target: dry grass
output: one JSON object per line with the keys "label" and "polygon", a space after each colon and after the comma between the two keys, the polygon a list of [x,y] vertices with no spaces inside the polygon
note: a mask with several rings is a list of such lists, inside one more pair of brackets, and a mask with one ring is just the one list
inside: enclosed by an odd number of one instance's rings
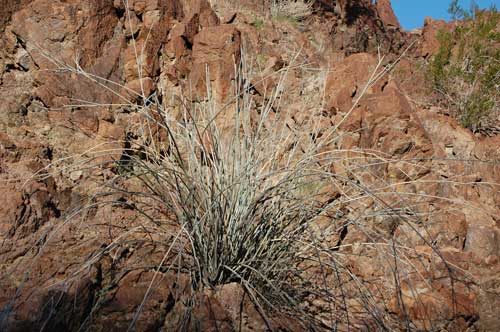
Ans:
{"label": "dry grass", "polygon": [[277,17],[286,17],[295,20],[299,21],[311,15],[313,11],[313,7],[314,1],[312,0],[272,0],[271,5],[270,11],[272,16]]}
{"label": "dry grass", "polygon": [[[266,13],[270,13],[272,17],[278,18],[289,19],[295,21],[300,21],[310,16],[313,12],[313,5],[316,0],[269,0],[268,2],[264,1],[262,3],[262,8],[257,7]],[[231,8],[238,11],[242,10],[240,1],[230,0],[210,0],[211,6],[217,10]],[[253,12],[249,13],[253,15]]]}

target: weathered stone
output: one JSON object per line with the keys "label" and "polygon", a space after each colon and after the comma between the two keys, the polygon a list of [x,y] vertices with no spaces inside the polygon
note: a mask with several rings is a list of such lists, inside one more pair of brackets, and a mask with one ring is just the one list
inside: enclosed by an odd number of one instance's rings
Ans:
{"label": "weathered stone", "polygon": [[189,78],[190,83],[193,88],[194,99],[202,99],[206,97],[207,91],[207,78],[210,83],[208,87],[212,89],[211,93],[215,96],[216,100],[223,101],[230,93],[231,89],[231,85],[236,77],[235,69],[240,60],[240,54],[241,44],[240,33],[237,29],[230,25],[222,25],[214,27],[209,27],[204,29],[194,37],[193,50],[193,66]]}
{"label": "weathered stone", "polygon": [[393,11],[390,0],[377,0],[376,3],[376,8],[379,15],[381,19],[385,24],[394,28],[401,29],[401,26],[396,16]]}
{"label": "weathered stone", "polygon": [[[15,312],[6,316],[7,331],[50,330],[124,331],[136,316],[136,331],[177,330],[180,322],[186,322],[186,329],[259,331],[267,329],[300,331],[304,329],[294,318],[269,310],[267,323],[241,283],[235,282],[197,290],[186,271],[177,272],[175,264],[194,263],[182,244],[170,248],[171,234],[181,234],[160,196],[148,202],[149,190],[134,174],[134,165],[123,152],[154,137],[161,156],[169,154],[173,143],[159,124],[148,123],[149,134],[144,132],[143,106],[167,112],[150,117],[181,119],[182,110],[207,99],[207,85],[218,104],[225,103],[214,122],[224,134],[235,118],[233,92],[236,77],[249,84],[253,118],[269,102],[274,106],[263,126],[270,129],[278,118],[287,124],[282,137],[317,143],[328,137],[321,153],[335,152],[331,166],[332,186],[314,195],[318,205],[331,204],[313,226],[322,248],[322,267],[308,260],[299,278],[311,282],[291,293],[302,301],[298,306],[328,326],[364,331],[383,329],[404,331],[406,318],[414,329],[452,331],[483,330],[493,332],[498,325],[497,304],[500,246],[499,136],[481,139],[462,127],[428,97],[420,62],[438,50],[437,30],[455,25],[427,19],[423,29],[412,34],[402,31],[388,1],[316,1],[313,13],[301,21],[269,17],[269,0],[230,1],[184,0],[75,1],[7,0],[0,10],[0,276],[0,312],[16,297]],[[377,46],[392,61],[413,37],[419,42],[393,70],[363,91],[377,64]],[[215,142],[205,132],[198,143],[213,151]],[[321,297],[307,287],[327,287],[328,297]],[[154,162],[142,151],[135,151],[142,162]],[[236,73],[235,69],[255,67],[253,71]],[[92,310],[91,326],[82,326]],[[140,199],[128,192],[147,192]],[[142,218],[141,207],[151,219]],[[106,192],[108,186],[118,192]]]}

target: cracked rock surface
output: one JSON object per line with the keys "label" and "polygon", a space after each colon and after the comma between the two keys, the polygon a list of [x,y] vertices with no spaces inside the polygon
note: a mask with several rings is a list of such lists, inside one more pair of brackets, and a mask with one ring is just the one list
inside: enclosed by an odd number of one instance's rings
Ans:
{"label": "cracked rock surface", "polygon": [[[435,34],[445,23],[428,19],[421,34],[403,32],[388,1],[316,1],[314,9],[304,20],[270,18],[265,0],[232,1],[176,0],[81,1],[77,0],[4,0],[0,8],[0,331],[78,331],[83,325],[91,331],[126,331],[134,321],[136,331],[175,331],[187,306],[191,305],[196,318],[186,330],[227,331],[305,330],[293,317],[278,315],[266,319],[237,282],[204,291],[198,304],[187,303],[190,287],[186,271],[179,273],[157,269],[168,247],[160,234],[132,233],[124,245],[114,245],[125,229],[140,228],[142,222],[125,195],[116,194],[112,199],[125,204],[96,204],[100,184],[115,178],[120,168],[84,168],[88,152],[98,147],[105,151],[92,159],[93,164],[119,163],[132,141],[140,136],[138,111],[124,102],[142,103],[141,96],[159,96],[168,108],[189,93],[190,103],[206,100],[208,84],[217,103],[229,102],[236,75],[234,59],[253,58],[262,69],[251,84],[256,105],[265,103],[271,90],[279,86],[277,73],[290,66],[284,86],[283,107],[290,111],[290,129],[309,136],[303,125],[311,115],[324,133],[337,126],[339,138],[330,146],[346,154],[333,168],[337,174],[359,168],[351,177],[384,193],[384,204],[371,198],[360,200],[341,197],[338,187],[324,193],[325,201],[342,200],[338,215],[319,220],[317,227],[351,273],[342,280],[331,275],[327,282],[345,285],[346,292],[336,305],[340,331],[347,330],[344,310],[350,310],[351,331],[374,331],[380,322],[365,315],[355,283],[361,283],[393,331],[499,331],[500,319],[500,135],[485,138],[473,134],[426,100],[425,81],[418,65],[437,50]],[[401,263],[416,272],[396,281],[391,278],[395,266],[375,249],[380,240],[373,234],[382,234],[407,249]],[[410,45],[414,45],[394,69],[366,91],[362,91],[378,62],[378,49],[393,61]],[[328,305],[308,298],[304,306],[322,318]],[[64,69],[76,65],[95,76],[102,85]],[[137,184],[123,177],[118,184],[133,191]],[[411,221],[401,223],[393,211]],[[365,228],[355,225],[363,215]]]}

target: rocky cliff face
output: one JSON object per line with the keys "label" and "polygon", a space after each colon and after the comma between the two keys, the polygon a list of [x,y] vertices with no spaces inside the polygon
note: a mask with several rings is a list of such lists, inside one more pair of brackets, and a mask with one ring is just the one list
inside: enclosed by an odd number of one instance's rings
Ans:
{"label": "rocky cliff face", "polygon": [[[428,21],[421,35],[402,31],[388,1],[316,1],[310,14],[299,20],[286,15],[271,18],[268,1],[180,0],[76,1],[35,0],[6,2],[0,9],[0,304],[0,331],[77,331],[82,325],[93,331],[124,331],[133,320],[137,331],[174,331],[186,304],[187,278],[181,274],[155,269],[166,253],[155,234],[131,234],[125,245],[115,245],[125,231],[141,227],[140,216],[125,204],[101,204],[97,198],[103,185],[118,182],[132,190],[136,186],[120,176],[118,164],[133,140],[141,137],[140,115],[133,105],[143,105],[155,98],[175,116],[180,100],[193,104],[207,99],[207,85],[218,104],[229,103],[237,75],[235,64],[250,58],[259,69],[251,81],[255,104],[265,103],[273,87],[283,88],[282,106],[291,112],[290,124],[300,132],[307,117],[313,116],[324,132],[336,127],[338,136],[331,147],[347,153],[333,171],[348,174],[383,195],[387,211],[376,210],[375,197],[356,199],[346,196],[343,205],[346,220],[329,239],[349,273],[337,280],[332,275],[328,282],[347,284],[341,300],[327,304],[311,300],[307,307],[319,317],[337,315],[338,330],[372,331],[383,325],[392,330],[497,331],[499,326],[500,284],[500,136],[483,138],[464,129],[426,98],[425,82],[418,64],[436,50],[435,32],[442,23]],[[278,316],[266,320],[237,284],[228,284],[204,293],[202,304],[195,308],[196,327],[203,331],[264,330],[269,327],[296,332],[305,327]],[[374,71],[394,62],[404,51],[405,55],[394,68],[365,89]],[[376,248],[397,244],[399,262],[387,261]],[[363,304],[366,299],[380,311],[370,317]],[[289,67],[283,87],[279,83],[279,73]],[[127,195],[114,194],[112,201],[128,202]],[[394,221],[394,211],[405,216],[406,222]],[[397,281],[391,277],[398,268],[405,271]],[[324,219],[319,228],[334,224],[334,218]],[[379,64],[378,50],[389,62]],[[340,188],[326,194],[338,198]],[[142,302],[142,315],[134,316]],[[362,228],[355,222],[363,218]],[[148,290],[155,279],[155,289]]]}

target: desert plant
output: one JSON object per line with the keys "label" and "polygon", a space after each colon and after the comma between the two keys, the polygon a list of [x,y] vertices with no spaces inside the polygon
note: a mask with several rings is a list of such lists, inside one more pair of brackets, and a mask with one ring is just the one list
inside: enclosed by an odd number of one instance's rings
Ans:
{"label": "desert plant", "polygon": [[253,22],[249,24],[253,26],[257,29],[260,30],[264,27],[264,22],[261,18],[255,17],[253,21]]}
{"label": "desert plant", "polygon": [[[411,275],[419,271],[405,255],[419,253],[396,239],[392,233],[397,225],[404,225],[440,256],[439,251],[424,237],[418,218],[401,192],[391,189],[402,183],[390,184],[383,182],[366,184],[362,177],[370,174],[370,167],[395,163],[389,156],[373,151],[344,151],[335,147],[339,127],[353,113],[362,97],[393,65],[381,70],[383,62],[382,58],[351,108],[339,121],[327,128],[320,128],[313,114],[297,128],[290,127],[292,118],[280,104],[289,68],[283,68],[275,91],[263,97],[264,104],[257,106],[252,97],[252,74],[243,59],[236,62],[238,76],[233,97],[227,105],[219,105],[211,96],[211,87],[207,86],[207,101],[190,103],[188,98],[178,100],[180,114],[177,118],[173,109],[162,104],[155,94],[147,96],[139,92],[129,106],[141,113],[137,139],[130,141],[124,149],[99,151],[98,154],[118,154],[119,162],[98,166],[114,169],[116,175],[101,187],[109,191],[96,195],[95,200],[81,210],[89,210],[104,204],[135,209],[144,219],[140,226],[126,225],[118,237],[86,259],[81,269],[71,277],[75,278],[111,251],[131,245],[127,238],[142,229],[154,246],[161,246],[163,258],[154,269],[158,275],[172,271],[189,276],[190,288],[186,317],[196,321],[193,303],[203,291],[233,282],[241,284],[265,317],[268,310],[283,309],[291,311],[311,329],[319,326],[329,330],[336,329],[337,324],[344,324],[350,329],[352,316],[370,315],[378,328],[387,330],[397,325],[377,302],[378,298],[349,267],[348,252],[339,253],[343,247],[363,247],[376,248],[369,254],[380,257],[381,268],[390,271],[400,305],[405,307],[400,285],[401,281],[411,284]],[[88,73],[82,68],[55,62],[57,69],[94,82],[100,88],[113,88],[113,83]],[[356,227],[368,239],[368,243],[342,244],[342,234]],[[303,306],[306,300],[319,302],[318,306],[327,313],[320,318]],[[132,331],[154,284],[154,278],[130,325]],[[43,243],[53,240],[57,233],[74,218],[75,212],[56,228]],[[134,190],[118,185],[123,180],[139,180],[143,186],[135,186]],[[374,228],[372,220],[386,222],[388,231]],[[318,220],[327,218],[328,226],[318,234]],[[91,168],[92,158],[85,158],[81,164],[71,166]],[[89,316],[99,310],[100,299],[96,299]],[[183,322],[181,327],[189,331],[190,325]],[[340,240],[332,242],[338,232]],[[357,301],[348,301],[357,296]],[[113,198],[119,193],[120,199]]]}
{"label": "desert plant", "polygon": [[[211,87],[207,86],[207,101],[191,103],[186,99],[181,102],[181,114],[178,119],[172,118],[167,109],[154,99],[139,108],[143,116],[141,139],[125,153],[130,163],[129,176],[139,179],[148,190],[130,195],[152,198],[162,211],[169,211],[170,217],[178,231],[167,252],[174,252],[177,258],[160,264],[162,270],[182,269],[189,272],[191,282],[190,303],[180,328],[188,330],[192,327],[188,320],[196,320],[194,308],[202,299],[196,297],[204,291],[232,283],[240,283],[272,330],[267,314],[289,312],[305,326],[332,327],[339,318],[330,311],[330,317],[320,319],[302,306],[308,296],[327,303],[338,301],[334,283],[344,284],[343,277],[337,276],[337,281],[317,283],[318,273],[307,275],[309,268],[318,269],[325,280],[336,273],[344,275],[351,273],[341,260],[332,253],[336,250],[321,243],[338,230],[346,220],[331,225],[321,236],[316,230],[318,219],[345,216],[343,201],[372,199],[376,195],[355,180],[351,182],[349,172],[332,174],[333,164],[350,159],[331,145],[337,138],[337,130],[341,123],[322,133],[312,117],[300,127],[305,134],[292,130],[287,120],[290,116],[280,105],[280,93],[286,80],[288,67],[281,70],[278,86],[260,107],[256,107],[251,92],[252,73],[243,59],[237,65],[238,79],[235,85],[234,98],[227,105],[219,105],[211,96]],[[360,295],[362,305],[377,318],[385,315],[379,311],[371,293],[356,279],[349,291]],[[381,69],[382,59],[355,103],[342,121],[349,117],[366,90],[386,72]],[[382,199],[375,204],[397,216],[400,213]],[[376,235],[378,241],[387,241],[390,249],[387,258],[398,255],[399,249],[390,248],[392,240]],[[329,193],[332,187],[342,188],[345,197],[332,199]],[[362,214],[349,222],[363,226],[364,218],[371,218]],[[136,208],[146,211],[137,200]],[[363,159],[362,153],[352,159]],[[134,319],[142,312],[139,308]]]}
{"label": "desert plant", "polygon": [[448,12],[452,17],[452,19],[457,20],[469,19],[473,18],[474,13],[479,9],[478,5],[475,1],[471,1],[470,5],[470,9],[468,10],[465,9],[460,5],[458,0],[452,0],[449,5]]}
{"label": "desert plant", "polygon": [[294,21],[299,21],[311,15],[313,8],[314,0],[272,0],[271,5],[271,16],[281,18],[286,18],[290,19]]}
{"label": "desert plant", "polygon": [[[182,121],[169,120],[161,110],[157,115],[147,114],[148,118],[162,119],[161,126],[169,140],[168,152],[161,153],[155,145],[142,146],[147,156],[146,161],[133,155],[135,172],[155,197],[159,197],[167,209],[175,214],[175,220],[184,231],[188,245],[188,251],[193,260],[194,272],[193,280],[195,287],[213,287],[235,281],[243,283],[249,291],[267,300],[265,294],[272,293],[273,289],[283,289],[301,251],[299,244],[309,224],[322,210],[316,205],[314,196],[300,197],[300,190],[304,185],[322,180],[320,169],[311,167],[318,162],[312,146],[301,146],[286,128],[279,116],[269,123],[270,114],[273,109],[273,101],[265,105],[258,116],[252,114],[250,94],[242,92],[231,107],[221,111],[212,100],[198,104],[183,105]],[[242,90],[248,90],[249,86],[242,85]],[[284,156],[284,148],[290,148]]]}
{"label": "desert plant", "polygon": [[[370,164],[392,163],[377,153],[358,151],[340,151],[332,143],[338,139],[338,128],[356,109],[357,104],[366,92],[393,64],[380,71],[383,57],[354,104],[340,122],[325,131],[316,124],[313,115],[296,130],[291,129],[287,111],[279,106],[288,68],[282,69],[277,89],[264,99],[268,101],[258,108],[253,101],[251,71],[246,67],[244,59],[237,63],[238,75],[233,99],[226,105],[219,105],[211,96],[211,87],[207,86],[207,101],[192,103],[185,99],[180,102],[180,116],[176,118],[152,96],[141,105],[135,105],[143,115],[140,138],[125,151],[128,168],[127,176],[139,179],[145,191],[127,192],[133,199],[135,208],[155,223],[154,218],[141,203],[141,197],[149,198],[170,220],[170,231],[161,230],[160,236],[175,233],[168,242],[164,261],[159,264],[157,271],[182,271],[189,275],[191,288],[189,300],[179,329],[189,330],[193,328],[190,322],[197,320],[195,308],[203,291],[232,283],[241,284],[272,330],[272,324],[267,317],[270,313],[289,312],[305,326],[329,329],[340,321],[349,325],[350,310],[364,310],[380,329],[395,323],[377,305],[376,297],[352,272],[342,257],[336,254],[340,247],[340,242],[332,247],[328,245],[331,236],[350,227],[357,227],[375,242],[366,245],[375,247],[383,266],[397,266],[393,271],[395,287],[411,273],[412,265],[403,258],[408,249],[381,230],[370,229],[366,222],[374,218],[388,219],[390,225],[405,224],[440,254],[414,226],[416,222],[409,207],[402,210],[399,205],[408,205],[399,193],[388,192],[386,185],[367,187],[360,179]],[[304,306],[305,301],[318,301],[327,314],[318,316]],[[374,201],[375,210],[370,213],[355,208],[356,204],[364,201]],[[328,218],[330,226],[318,233],[318,220]],[[348,305],[345,292],[358,298],[357,303]],[[337,163],[345,164],[345,172],[331,171]],[[132,326],[141,314],[142,306],[137,309]],[[340,193],[332,198],[331,188],[337,188]],[[97,261],[104,250],[91,259]],[[394,206],[386,196],[398,202]]]}
{"label": "desert plant", "polygon": [[475,132],[488,130],[497,125],[494,120],[498,117],[499,113],[500,92],[499,88],[500,80],[500,34],[498,30],[500,19],[500,13],[493,7],[488,10],[480,10],[474,5],[470,11],[463,10],[455,1],[450,6],[450,13],[455,17],[463,19],[453,31],[443,30],[439,32],[438,37],[440,44],[439,50],[430,62],[428,72],[435,90],[441,96],[445,106],[449,107],[463,126],[469,128]]}

